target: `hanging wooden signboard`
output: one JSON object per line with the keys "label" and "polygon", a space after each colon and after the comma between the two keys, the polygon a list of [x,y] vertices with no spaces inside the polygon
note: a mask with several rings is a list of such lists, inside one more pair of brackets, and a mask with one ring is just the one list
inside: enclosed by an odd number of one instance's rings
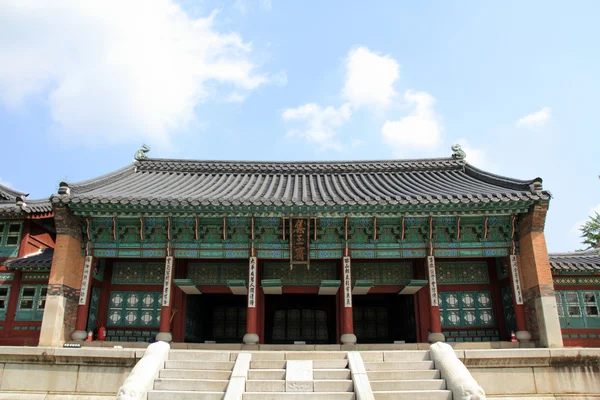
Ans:
{"label": "hanging wooden signboard", "polygon": [[309,218],[290,218],[290,222],[289,226],[290,232],[290,269],[295,265],[306,265],[308,269],[310,264],[309,253],[310,224]]}

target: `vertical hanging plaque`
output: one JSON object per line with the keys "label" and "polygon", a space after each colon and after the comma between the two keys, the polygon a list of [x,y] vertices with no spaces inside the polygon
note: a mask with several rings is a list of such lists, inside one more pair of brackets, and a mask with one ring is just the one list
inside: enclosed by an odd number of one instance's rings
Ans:
{"label": "vertical hanging plaque", "polygon": [[88,288],[91,277],[93,260],[93,256],[86,256],[85,258],[84,267],[81,286],[80,293],[79,301],[79,305],[86,305],[87,301]]}
{"label": "vertical hanging plaque", "polygon": [[256,284],[257,262],[257,257],[250,257],[249,262],[248,295],[248,307],[255,307],[256,301]]}
{"label": "vertical hanging plaque", "polygon": [[166,258],[164,276],[163,296],[162,299],[162,306],[170,306],[171,281],[173,268],[173,256],[167,256]]}
{"label": "vertical hanging plaque", "polygon": [[290,218],[290,265],[292,269],[294,265],[301,264],[308,266],[309,268],[309,244],[310,224],[308,218]]}
{"label": "vertical hanging plaque", "polygon": [[515,301],[517,305],[523,305],[523,300],[522,291],[520,281],[518,268],[517,257],[516,255],[510,255],[510,261],[512,277],[514,288],[515,297]]}
{"label": "vertical hanging plaque", "polygon": [[430,296],[431,306],[439,306],[438,292],[437,287],[437,283],[435,265],[435,260],[433,256],[428,256],[427,259],[428,268],[428,272],[430,291]]}
{"label": "vertical hanging plaque", "polygon": [[350,257],[343,257],[343,269],[344,291],[344,307],[352,307],[351,280],[351,261]]}

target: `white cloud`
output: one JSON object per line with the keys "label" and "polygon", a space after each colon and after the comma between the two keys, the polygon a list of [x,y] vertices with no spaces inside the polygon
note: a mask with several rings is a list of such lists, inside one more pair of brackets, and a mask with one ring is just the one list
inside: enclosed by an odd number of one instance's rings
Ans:
{"label": "white cloud", "polygon": [[334,149],[340,151],[343,149],[343,145],[336,137],[337,133],[337,129],[348,121],[352,115],[351,106],[347,103],[338,108],[332,107],[331,106],[324,108],[314,102],[297,107],[284,110],[282,117],[285,122],[298,121],[306,123],[303,129],[290,130],[285,136],[289,137],[298,135],[302,137],[310,143],[315,143],[320,150]]}
{"label": "white cloud", "polygon": [[393,121],[387,120],[382,127],[382,134],[385,142],[399,150],[406,148],[425,149],[430,149],[435,147],[440,143],[441,137],[442,127],[438,117],[435,112],[434,108],[435,98],[426,92],[417,92],[409,89],[404,96],[406,102],[415,107],[411,114],[399,120]]}
{"label": "white cloud", "polygon": [[521,128],[532,128],[541,127],[545,125],[547,121],[551,118],[551,107],[544,107],[538,111],[525,116],[521,118],[516,122],[516,126]]}
{"label": "white cloud", "polygon": [[393,86],[399,77],[399,65],[396,60],[388,55],[381,55],[372,51],[365,47],[359,47],[350,51],[346,59],[346,79],[342,94],[345,99],[352,103],[353,107],[359,107],[364,106],[378,108],[384,108],[390,105],[394,99],[396,93]]}
{"label": "white cloud", "polygon": [[252,46],[235,33],[220,33],[214,26],[215,13],[203,18],[192,18],[171,0],[152,1],[136,0],[124,2],[116,0],[88,1],[66,0],[62,1],[44,0],[33,2],[15,0],[0,3],[0,99],[7,108],[21,108],[30,98],[47,102],[58,133],[76,142],[107,143],[144,140],[168,143],[171,134],[194,120],[194,109],[221,90],[245,95],[268,81],[267,76],[257,72],[251,58]]}
{"label": "white cloud", "polygon": [[466,161],[470,164],[478,168],[488,171],[492,172],[496,170],[495,166],[490,164],[489,159],[487,155],[485,150],[472,146],[468,140],[464,138],[458,139],[456,143],[460,144],[463,150],[466,154]]}

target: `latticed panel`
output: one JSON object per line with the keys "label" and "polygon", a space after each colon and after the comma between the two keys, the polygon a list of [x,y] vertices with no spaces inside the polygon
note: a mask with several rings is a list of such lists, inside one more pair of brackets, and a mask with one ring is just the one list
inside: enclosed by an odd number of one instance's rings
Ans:
{"label": "latticed panel", "polygon": [[160,321],[160,313],[162,297],[162,292],[139,292],[115,291],[110,294],[107,326],[144,327],[155,327],[159,325]]}
{"label": "latticed panel", "polygon": [[438,284],[482,284],[489,283],[488,264],[484,261],[467,261],[463,262],[436,262],[436,272]]}
{"label": "latticed panel", "polygon": [[371,280],[378,284],[402,284],[407,282],[414,278],[413,265],[411,262],[381,261],[374,261],[372,262],[354,262],[352,266],[352,276],[353,280]]}
{"label": "latticed panel", "polygon": [[187,278],[193,281],[197,284],[203,284],[208,285],[212,284],[217,285],[226,285],[228,280],[247,280],[248,274],[248,265],[246,262],[232,263],[200,262],[202,263],[191,263],[188,265]]}
{"label": "latticed panel", "polygon": [[491,295],[489,291],[479,291],[475,292],[440,292],[440,317],[443,328],[458,328],[482,326],[493,326],[494,322]]}
{"label": "latticed panel", "polygon": [[163,284],[164,278],[164,263],[160,262],[115,262],[113,266],[112,281],[113,284],[154,284],[156,285]]}
{"label": "latticed panel", "polygon": [[510,334],[511,331],[516,331],[516,325],[515,314],[514,310],[512,289],[509,285],[501,289],[502,303],[504,313],[505,323],[507,334]]}
{"label": "latticed panel", "polygon": [[556,299],[561,327],[566,328],[595,328],[600,327],[600,291],[587,289],[581,290],[556,291]]}

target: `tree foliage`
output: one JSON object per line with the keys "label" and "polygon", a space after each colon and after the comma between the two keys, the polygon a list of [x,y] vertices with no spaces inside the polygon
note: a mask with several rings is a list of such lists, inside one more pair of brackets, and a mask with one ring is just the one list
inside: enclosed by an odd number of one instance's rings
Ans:
{"label": "tree foliage", "polygon": [[600,214],[596,211],[594,216],[590,216],[589,220],[583,225],[581,226],[580,231],[582,232],[583,244],[587,246],[587,249],[594,248],[600,248]]}

